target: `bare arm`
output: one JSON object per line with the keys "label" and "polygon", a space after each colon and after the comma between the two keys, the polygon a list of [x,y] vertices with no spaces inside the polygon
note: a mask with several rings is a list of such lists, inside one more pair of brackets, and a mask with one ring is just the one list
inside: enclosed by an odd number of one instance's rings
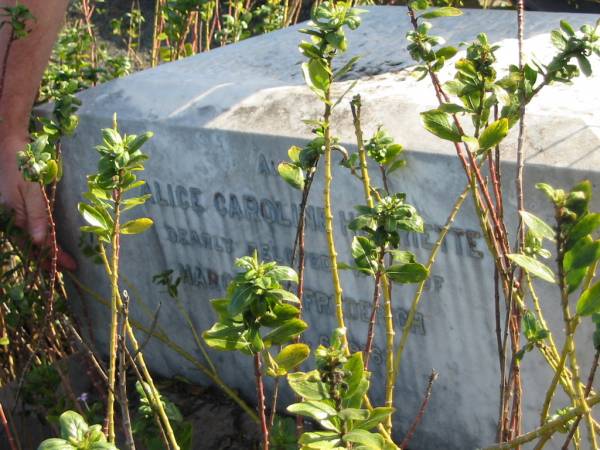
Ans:
{"label": "bare arm", "polygon": [[[63,22],[68,0],[20,0],[31,12],[36,19],[29,24],[31,31],[27,37],[12,42],[6,64],[3,93],[0,104],[0,202],[14,210],[17,225],[28,231],[34,242],[40,245],[46,242],[48,221],[39,185],[24,181],[17,168],[16,153],[24,148],[28,141],[28,126],[30,113],[46,66],[48,62],[54,42]],[[4,62],[10,38],[10,25],[5,25],[0,34],[0,64]]]}

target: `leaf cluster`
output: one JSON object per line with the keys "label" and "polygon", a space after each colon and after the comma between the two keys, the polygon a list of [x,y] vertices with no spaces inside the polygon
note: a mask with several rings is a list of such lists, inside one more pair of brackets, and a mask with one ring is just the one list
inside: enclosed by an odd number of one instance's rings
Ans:
{"label": "leaf cluster", "polygon": [[88,192],[83,195],[88,203],[82,202],[78,204],[79,211],[88,225],[81,227],[81,231],[93,233],[103,242],[108,242],[117,230],[121,234],[138,234],[144,231],[154,223],[148,218],[140,218],[131,220],[122,225],[115,223],[114,216],[117,208],[121,211],[125,211],[145,203],[150,194],[124,199],[121,195],[145,183],[137,178],[134,172],[143,170],[144,164],[148,157],[141,151],[141,147],[149,140],[153,133],[149,132],[139,135],[122,135],[117,132],[116,117],[114,127],[102,130],[103,143],[95,148],[100,155],[98,173],[88,176]]}
{"label": "leaf cluster", "polygon": [[25,149],[17,153],[17,164],[25,179],[29,181],[47,185],[60,180],[62,175],[62,165],[56,149],[62,137],[72,135],[78,124],[78,118],[76,113],[82,102],[74,95],[75,87],[72,83],[62,83],[60,92],[56,93],[52,119],[41,117],[37,118],[42,130],[31,133],[32,141],[26,145]]}
{"label": "leaf cluster", "polygon": [[[164,448],[164,443],[161,436],[161,430],[157,427],[156,420],[156,410],[150,398],[152,392],[150,386],[144,382],[137,381],[135,387],[140,402],[137,410],[137,414],[132,424],[132,429],[134,436],[139,437],[145,448],[149,450],[160,450]],[[178,407],[160,394],[157,394],[175,434],[177,442],[182,450],[192,450],[192,443],[193,431],[191,422],[185,420]]]}
{"label": "leaf cluster", "polygon": [[387,175],[405,166],[406,162],[401,156],[403,149],[402,145],[395,143],[393,138],[389,135],[383,127],[379,126],[371,138],[364,143],[365,150],[370,158],[374,160],[377,164],[385,169]]}
{"label": "leaf cluster", "polygon": [[229,284],[225,298],[213,299],[211,303],[218,316],[218,321],[202,335],[210,347],[220,350],[237,350],[247,354],[256,354],[275,345],[281,345],[295,338],[309,326],[298,318],[300,311],[295,305],[300,303],[296,295],[284,289],[282,282],[297,282],[297,275],[293,269],[271,262],[267,263],[261,262],[255,252],[253,256],[242,257],[236,260],[236,266],[242,269]]}
{"label": "leaf cluster", "polygon": [[[379,272],[386,273],[391,280],[398,283],[416,283],[425,280],[429,274],[426,267],[417,262],[414,254],[407,251],[398,250],[400,242],[400,232],[423,232],[424,228],[423,219],[412,205],[405,203],[405,194],[400,193],[380,199],[373,208],[363,205],[355,207],[360,214],[350,222],[349,229],[363,234],[354,236],[351,248],[355,266],[345,268],[351,268],[372,276]],[[384,254],[392,254],[394,263],[387,268],[384,263]]]}
{"label": "leaf cluster", "polygon": [[119,450],[112,444],[107,442],[104,434],[103,434],[101,425],[95,425],[89,426],[84,419],[77,413],[73,411],[66,411],[61,415],[59,420],[60,428],[60,438],[52,438],[44,440],[39,446],[37,450]]}
{"label": "leaf cluster", "polygon": [[24,38],[28,35],[30,30],[27,27],[27,21],[36,20],[30,11],[25,5],[17,3],[15,6],[4,5],[0,6],[0,30],[6,25],[10,25],[13,39],[20,39]]}
{"label": "leaf cluster", "polygon": [[315,353],[316,369],[308,372],[297,372],[288,374],[288,382],[293,391],[304,400],[287,407],[289,412],[309,418],[317,423],[323,431],[312,431],[303,433],[299,440],[302,449],[396,449],[394,445],[386,442],[382,436],[372,430],[394,412],[392,408],[379,407],[369,411],[363,407],[363,398],[369,388],[369,373],[364,368],[362,353],[358,352],[348,356],[342,344],[343,329],[336,329],[330,347],[319,346]]}
{"label": "leaf cluster", "polygon": [[353,58],[344,66],[334,73],[331,67],[331,61],[337,54],[345,52],[348,45],[344,29],[345,25],[353,31],[360,25],[360,15],[362,11],[352,7],[350,2],[326,2],[320,4],[315,10],[308,28],[299,31],[312,37],[310,42],[302,41],[299,47],[301,53],[308,58],[308,61],[302,64],[302,69],[306,83],[315,94],[324,102],[329,103],[328,93],[332,82],[350,71],[358,58]]}

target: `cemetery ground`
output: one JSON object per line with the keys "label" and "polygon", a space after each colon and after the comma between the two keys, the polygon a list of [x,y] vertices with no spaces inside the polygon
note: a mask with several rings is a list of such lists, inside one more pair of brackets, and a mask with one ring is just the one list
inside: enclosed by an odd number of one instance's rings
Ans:
{"label": "cemetery ground", "polygon": [[[530,12],[541,4],[486,2],[481,9],[466,9],[454,1],[418,0],[397,7],[287,0],[259,2],[172,0],[117,2],[78,0],[72,5],[40,87],[28,143],[16,156],[23,178],[41,188],[48,214],[49,244],[37,249],[6,208],[0,209],[0,448],[9,450],[348,449],[358,450],[437,449],[597,449],[599,395],[596,374],[600,352],[600,285],[596,271],[600,259],[599,124],[600,21],[597,14]],[[20,4],[0,7],[2,26],[11,31],[5,62],[15,41],[27,39],[39,20]],[[77,271],[63,270],[60,264],[63,249],[78,260]],[[6,74],[0,70],[0,103]]]}

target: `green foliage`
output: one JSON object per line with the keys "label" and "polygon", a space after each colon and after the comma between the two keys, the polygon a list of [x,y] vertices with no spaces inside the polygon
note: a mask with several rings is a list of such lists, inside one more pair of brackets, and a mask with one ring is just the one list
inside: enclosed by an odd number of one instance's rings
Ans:
{"label": "green foliage", "polygon": [[103,143],[95,148],[100,155],[98,167],[98,173],[88,177],[88,192],[83,195],[89,203],[80,202],[78,206],[79,211],[88,225],[81,227],[81,231],[93,233],[102,242],[110,242],[111,237],[118,231],[123,234],[137,234],[142,232],[152,225],[151,219],[145,218],[132,219],[121,226],[115,223],[115,213],[117,209],[128,210],[145,203],[150,195],[122,198],[123,194],[132,189],[143,185],[144,181],[138,180],[134,172],[143,170],[143,165],[147,157],[140,149],[153,134],[149,132],[142,135],[122,135],[117,131],[116,117],[114,127],[102,130],[103,138]]}
{"label": "green foliage", "polygon": [[296,423],[293,418],[276,416],[273,425],[270,430],[270,446],[271,450],[298,450],[298,442],[296,436]]}
{"label": "green foliage", "polygon": [[514,356],[520,361],[526,353],[532,350],[535,346],[542,345],[544,341],[549,335],[549,331],[543,327],[540,322],[531,311],[528,311],[524,314],[522,323],[523,325],[523,333],[527,340],[527,344]]}
{"label": "green foliage", "polygon": [[555,283],[556,281],[554,274],[550,268],[544,264],[532,257],[526,255],[520,254],[507,254],[508,258],[523,269],[532,275],[540,278],[546,281],[551,283]]}
{"label": "green foliage", "polygon": [[18,3],[14,6],[10,6],[4,5],[0,6],[0,31],[5,25],[9,25],[11,30],[11,40],[21,39],[27,36],[29,32],[27,26],[28,22],[35,20],[35,18],[31,13],[29,9],[24,5]]}
{"label": "green foliage", "polygon": [[361,352],[348,355],[341,339],[346,330],[338,329],[334,333],[329,347],[319,346],[315,352],[316,369],[309,372],[289,373],[288,378],[290,386],[298,396],[303,398],[302,402],[293,404],[287,407],[289,412],[307,417],[316,422],[324,431],[303,432],[299,440],[302,449],[349,448],[392,449],[396,447],[386,442],[382,436],[372,430],[393,412],[393,408],[376,408],[371,411],[363,408],[363,397],[369,389],[369,373],[365,370]]}
{"label": "green foliage", "polygon": [[406,161],[401,157],[403,150],[402,145],[395,143],[393,139],[382,126],[379,126],[374,134],[369,140],[364,143],[365,150],[370,158],[377,162],[377,164],[385,170],[386,176],[406,165]]}
{"label": "green foliage", "polygon": [[[405,194],[394,194],[394,195],[382,198],[373,208],[366,206],[358,206],[359,215],[349,224],[349,228],[354,231],[363,233],[363,235],[355,236],[352,243],[352,254],[355,264],[354,268],[364,273],[373,275],[380,271],[385,272],[392,281],[399,283],[415,283],[426,279],[429,271],[422,265],[416,262],[414,255],[409,252],[400,252],[396,250],[400,243],[400,232],[423,232],[424,227],[423,220],[412,205],[405,203]],[[394,256],[393,265],[387,268],[383,266],[384,256],[387,251]]]}
{"label": "green foliage", "polygon": [[[94,34],[95,29],[94,24],[90,24],[91,30],[85,25],[84,20],[73,20],[68,22],[61,31],[53,49],[50,61],[44,74],[38,97],[39,102],[50,101],[61,97],[66,85],[70,87],[72,93],[80,91],[96,84],[129,74],[132,69],[132,63],[128,56],[109,52],[108,48],[97,43]],[[82,8],[75,1],[73,14],[84,14],[76,10]]]}
{"label": "green foliage", "polygon": [[95,425],[89,426],[79,414],[73,411],[66,411],[61,415],[59,420],[60,428],[60,438],[53,438],[44,440],[39,446],[37,450],[119,450],[112,444],[108,443],[100,425]]}
{"label": "green foliage", "polygon": [[266,263],[259,261],[256,251],[254,255],[237,259],[236,266],[243,270],[236,275],[228,287],[226,298],[212,300],[212,304],[220,319],[212,327],[202,335],[209,346],[221,350],[238,350],[246,354],[256,354],[274,345],[280,345],[293,339],[305,330],[308,325],[298,318],[299,310],[295,305],[299,303],[297,296],[284,289],[283,283],[288,281],[297,282],[297,276],[294,270],[285,266],[280,266],[273,262]]}
{"label": "green foliage", "polygon": [[76,88],[74,84],[66,82],[61,84],[54,94],[55,100],[52,119],[40,117],[37,119],[41,127],[41,131],[31,133],[32,142],[28,144],[25,149],[17,153],[18,166],[26,180],[47,185],[60,180],[62,173],[62,164],[59,158],[57,148],[62,137],[72,135],[78,124],[78,118],[76,113],[81,103],[74,95]]}
{"label": "green foliage", "polygon": [[300,32],[311,36],[311,42],[302,41],[299,48],[302,54],[309,60],[301,65],[306,83],[313,92],[325,103],[331,103],[326,95],[332,82],[350,69],[356,60],[351,60],[350,65],[343,68],[340,72],[334,73],[331,69],[331,61],[338,54],[346,51],[348,45],[344,29],[344,25],[354,31],[361,24],[359,15],[362,11],[351,7],[351,3],[341,2],[334,3],[324,2],[315,9],[309,28],[300,30]]}
{"label": "green foliage", "polygon": [[[139,404],[135,418],[132,425],[132,430],[134,434],[143,444],[148,450],[161,450],[165,447],[163,441],[156,423],[156,411],[150,398],[152,394],[150,386],[144,382],[137,381],[135,386],[139,399]],[[177,442],[182,450],[192,450],[192,445],[193,431],[191,422],[185,421],[181,413],[175,404],[159,394],[159,399],[172,426]]]}

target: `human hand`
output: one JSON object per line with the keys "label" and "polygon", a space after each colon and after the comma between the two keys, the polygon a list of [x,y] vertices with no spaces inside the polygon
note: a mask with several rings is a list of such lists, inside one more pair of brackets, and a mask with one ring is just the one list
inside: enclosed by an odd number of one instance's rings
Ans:
{"label": "human hand", "polygon": [[[27,142],[25,138],[9,136],[0,141],[0,203],[13,210],[15,217],[15,224],[28,233],[35,245],[43,247],[50,245],[50,237],[48,231],[48,218],[46,204],[39,184],[26,181],[18,169],[16,156],[17,152],[25,148]],[[59,248],[58,263],[60,267],[70,270],[77,268],[74,259]]]}

